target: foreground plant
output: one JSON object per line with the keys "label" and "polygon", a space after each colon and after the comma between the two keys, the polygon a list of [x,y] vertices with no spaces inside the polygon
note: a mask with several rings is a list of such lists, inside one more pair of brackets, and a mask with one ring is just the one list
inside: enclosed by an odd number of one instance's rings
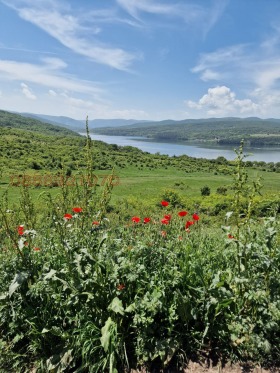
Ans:
{"label": "foreground plant", "polygon": [[184,367],[191,355],[225,360],[280,365],[280,279],[279,218],[276,212],[270,218],[252,219],[250,202],[253,198],[240,197],[246,176],[240,178],[243,160],[241,155],[237,165],[236,197],[233,212],[227,213],[227,225],[220,228],[204,224],[203,214],[173,206],[167,198],[158,202],[158,213],[131,216],[125,224],[111,224],[106,212],[112,188],[109,183],[99,196],[89,184],[73,193],[63,186],[61,195],[56,200],[48,198],[49,214],[39,222],[25,219],[31,206],[27,204],[27,213],[11,213],[7,205],[1,211],[1,233],[4,243],[1,247],[0,276],[0,369],[6,372],[71,372],[122,372],[145,366],[148,371],[159,371],[168,366]]}

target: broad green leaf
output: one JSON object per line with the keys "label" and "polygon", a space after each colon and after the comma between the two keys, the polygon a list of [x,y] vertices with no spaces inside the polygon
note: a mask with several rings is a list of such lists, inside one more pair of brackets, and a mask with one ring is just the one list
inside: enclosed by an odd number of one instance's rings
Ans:
{"label": "broad green leaf", "polygon": [[102,335],[100,339],[102,347],[103,347],[105,352],[107,352],[109,348],[111,336],[111,329],[115,326],[115,322],[109,317],[106,322],[104,326],[102,327],[101,332]]}
{"label": "broad green leaf", "polygon": [[114,311],[112,312],[118,313],[122,315],[124,315],[124,310],[122,302],[118,297],[115,297],[111,303],[108,307],[108,309]]}
{"label": "broad green leaf", "polygon": [[9,296],[11,297],[14,292],[21,286],[24,281],[26,281],[29,276],[29,274],[25,272],[21,272],[16,274],[12,282],[9,287]]}

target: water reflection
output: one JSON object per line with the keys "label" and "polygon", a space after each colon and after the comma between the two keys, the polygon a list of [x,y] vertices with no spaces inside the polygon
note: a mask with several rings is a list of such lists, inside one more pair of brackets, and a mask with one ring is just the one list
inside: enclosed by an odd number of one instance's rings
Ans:
{"label": "water reflection", "polygon": [[[222,156],[229,160],[235,159],[236,155],[234,151],[234,147],[218,146],[219,145],[213,146],[198,144],[191,145],[180,143],[175,143],[157,142],[139,137],[116,136],[112,136],[92,134],[92,139],[102,141],[111,144],[116,144],[122,146],[131,146],[136,147],[146,152],[154,154],[156,153],[165,154],[172,156],[186,155],[197,158],[216,159],[217,157]],[[280,148],[267,147],[259,148],[254,148],[244,148],[244,152],[249,155],[245,160],[251,161],[280,162]],[[80,134],[84,135],[86,134],[82,133]]]}

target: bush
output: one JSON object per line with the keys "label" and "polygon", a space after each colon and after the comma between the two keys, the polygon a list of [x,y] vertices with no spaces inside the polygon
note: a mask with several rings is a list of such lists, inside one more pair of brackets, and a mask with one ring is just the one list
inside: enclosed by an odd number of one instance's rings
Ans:
{"label": "bush", "polygon": [[201,189],[201,195],[204,196],[209,196],[211,193],[210,187],[206,185],[207,186],[203,186]]}

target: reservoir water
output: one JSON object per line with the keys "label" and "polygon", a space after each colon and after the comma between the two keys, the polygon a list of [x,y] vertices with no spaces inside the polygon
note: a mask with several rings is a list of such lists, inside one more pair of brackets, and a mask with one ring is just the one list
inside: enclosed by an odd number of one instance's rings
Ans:
{"label": "reservoir water", "polygon": [[[211,146],[204,144],[195,144],[191,145],[182,143],[173,143],[159,142],[139,137],[117,136],[109,136],[105,135],[91,134],[92,139],[102,141],[109,144],[115,144],[121,146],[132,146],[153,154],[157,153],[164,154],[171,156],[175,156],[186,155],[197,158],[216,159],[217,157],[222,156],[229,160],[235,159],[236,155],[234,151],[234,147],[228,146],[222,146],[216,145]],[[256,148],[250,147],[252,148],[244,148],[244,153],[248,154],[245,160],[254,161],[274,162],[275,163],[280,162],[280,147],[262,147]],[[85,135],[85,133],[81,133],[81,135]]]}

